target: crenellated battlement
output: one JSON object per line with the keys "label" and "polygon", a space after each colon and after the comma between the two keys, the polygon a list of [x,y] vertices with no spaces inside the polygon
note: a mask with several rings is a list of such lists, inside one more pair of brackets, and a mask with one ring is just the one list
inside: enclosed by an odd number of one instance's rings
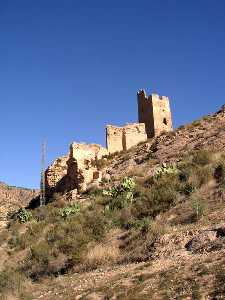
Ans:
{"label": "crenellated battlement", "polygon": [[138,115],[139,123],[134,123],[121,127],[110,125],[106,125],[106,140],[108,151],[111,153],[118,151],[126,150],[135,145],[150,138],[158,135],[164,131],[172,131],[172,120],[169,101],[168,97],[159,95],[154,93],[148,96],[145,90],[142,89],[137,92],[138,106]]}
{"label": "crenellated battlement", "polygon": [[166,131],[172,131],[172,118],[170,108],[170,102],[168,97],[159,95],[154,93],[148,96],[144,90],[140,90],[137,94],[138,108],[138,115],[140,123],[145,123],[147,136],[150,138],[160,134],[161,132]]}

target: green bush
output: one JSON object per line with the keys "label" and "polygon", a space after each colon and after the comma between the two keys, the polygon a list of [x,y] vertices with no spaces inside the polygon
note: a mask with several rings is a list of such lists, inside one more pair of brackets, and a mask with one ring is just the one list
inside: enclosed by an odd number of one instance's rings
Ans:
{"label": "green bush", "polygon": [[65,207],[60,210],[60,214],[63,218],[67,218],[69,216],[73,214],[76,214],[80,212],[80,205],[79,203],[75,203],[73,204]]}
{"label": "green bush", "polygon": [[179,172],[175,164],[171,165],[167,165],[166,163],[163,163],[162,166],[157,168],[154,175],[156,177],[154,178],[159,178],[164,175],[171,174],[177,174]]}
{"label": "green bush", "polygon": [[180,188],[179,177],[175,174],[170,174],[161,177],[150,183],[147,187],[139,186],[136,189],[136,195],[135,193],[136,198],[132,206],[132,211],[135,218],[141,218],[145,216],[149,216],[154,217],[160,213],[168,209],[176,204],[178,197],[178,192]]}
{"label": "green bush", "polygon": [[103,240],[106,229],[106,222],[103,214],[96,209],[94,210],[87,210],[79,214],[75,214],[71,213],[70,217],[62,219],[62,218],[52,223],[43,234],[41,239],[35,238],[28,232],[22,235],[24,241],[26,236],[28,237],[28,241],[26,245],[30,247],[30,251],[25,260],[22,269],[26,275],[34,280],[38,280],[45,276],[56,275],[63,271],[67,270],[71,268],[75,265],[80,265],[84,262],[87,245],[91,242],[95,242]]}
{"label": "green bush", "polygon": [[17,217],[20,223],[25,223],[31,220],[32,218],[32,213],[24,208],[22,208],[18,211],[17,216]]}
{"label": "green bush", "polygon": [[147,217],[142,218],[144,219],[139,219],[135,220],[132,222],[131,222],[130,226],[135,228],[135,229],[139,230],[143,232],[148,232],[151,227],[152,219]]}
{"label": "green bush", "polygon": [[125,177],[119,185],[111,187],[111,188],[107,190],[103,190],[102,193],[103,196],[110,197],[107,202],[106,200],[105,203],[105,209],[113,210],[117,209],[121,209],[129,205],[133,201],[135,188],[136,185],[134,180],[132,178],[126,177]]}
{"label": "green bush", "polygon": [[132,178],[126,177],[125,177],[119,185],[111,187],[111,188],[107,190],[103,190],[102,193],[104,196],[117,197],[119,195],[124,194],[122,193],[127,192],[129,196],[128,197],[128,198],[131,197],[132,194],[131,194],[134,190],[135,186],[135,182]]}

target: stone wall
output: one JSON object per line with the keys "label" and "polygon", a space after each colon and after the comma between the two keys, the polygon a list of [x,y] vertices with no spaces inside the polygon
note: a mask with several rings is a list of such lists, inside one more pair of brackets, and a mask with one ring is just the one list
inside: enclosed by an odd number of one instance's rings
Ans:
{"label": "stone wall", "polygon": [[58,158],[50,165],[46,171],[45,175],[46,181],[46,195],[49,199],[54,193],[58,192],[60,193],[76,189],[78,192],[82,192],[86,190],[89,184],[93,182],[99,182],[101,179],[101,172],[97,168],[95,163],[96,159],[99,159],[108,154],[107,149],[100,146],[96,144],[85,144],[71,143],[70,148],[69,155]]}
{"label": "stone wall", "polygon": [[109,153],[113,153],[122,151],[124,149],[123,140],[123,127],[119,127],[110,125],[107,125],[106,128],[106,143]]}
{"label": "stone wall", "polygon": [[147,140],[147,135],[145,129],[145,124],[141,123],[131,123],[133,124],[128,124],[124,127],[120,127],[109,125],[106,126],[106,138],[107,148],[109,152],[109,153],[113,153],[118,152],[125,150],[125,151],[138,144],[139,143]]}
{"label": "stone wall", "polygon": [[[64,156],[57,158],[47,169],[45,173],[46,193],[47,197],[49,197],[55,192],[59,192],[60,190],[60,188],[61,182],[67,174],[68,168],[68,164],[69,156]],[[57,186],[59,188],[56,190]]]}
{"label": "stone wall", "polygon": [[100,182],[101,178],[101,172],[97,168],[95,162],[97,160],[108,154],[107,149],[99,145],[95,144],[82,144],[72,143],[70,147],[70,161],[73,162],[72,166],[69,165],[68,172],[69,176],[74,179],[74,184],[80,193],[86,190],[88,185],[94,181]]}

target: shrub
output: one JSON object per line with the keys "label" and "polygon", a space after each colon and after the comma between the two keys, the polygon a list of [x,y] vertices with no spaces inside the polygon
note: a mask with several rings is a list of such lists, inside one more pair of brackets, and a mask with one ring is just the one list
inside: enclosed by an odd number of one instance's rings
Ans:
{"label": "shrub", "polygon": [[80,212],[80,205],[79,203],[75,203],[73,204],[65,207],[60,210],[60,214],[63,218],[67,218],[69,216],[73,214],[76,214]]}
{"label": "shrub", "polygon": [[33,213],[33,217],[36,219],[34,220],[41,221],[42,221],[48,218],[50,205],[46,206],[43,206],[36,208],[34,212]]}
{"label": "shrub", "polygon": [[136,190],[136,198],[132,206],[132,212],[135,218],[141,218],[145,216],[149,216],[154,217],[160,213],[168,209],[176,204],[178,195],[178,191],[180,187],[178,176],[174,174],[168,174],[167,176],[163,176],[155,181],[151,182],[149,186],[145,187],[138,186]]}
{"label": "shrub", "polygon": [[217,181],[221,183],[225,181],[225,159],[223,160],[222,158],[218,163],[216,167],[214,172],[214,176]]}
{"label": "shrub", "polygon": [[40,279],[42,277],[52,275],[56,275],[60,274],[63,270],[67,268],[68,261],[69,257],[63,253],[59,251],[59,249],[53,245],[49,245],[47,241],[40,241],[40,242],[32,246],[29,253],[24,261],[23,265],[21,268],[26,275],[35,281]]}
{"label": "shrub", "polygon": [[152,255],[153,250],[154,252],[154,244],[157,239],[158,238],[163,234],[167,231],[166,230],[165,227],[161,224],[155,221],[149,221],[148,223],[147,230],[143,230],[142,227],[138,227],[137,229],[133,228],[130,232],[125,241],[125,247],[123,250],[124,256],[122,260],[124,262],[137,262],[148,260]]}
{"label": "shrub", "polygon": [[185,195],[189,195],[194,192],[196,188],[195,189],[195,185],[194,187],[191,183],[188,183],[184,184],[184,186],[182,186],[180,191],[184,193]]}
{"label": "shrub", "polygon": [[198,165],[203,166],[204,166],[212,162],[212,160],[213,154],[210,152],[206,150],[199,150],[193,153],[193,162]]}
{"label": "shrub", "polygon": [[86,269],[94,269],[101,265],[107,265],[113,263],[115,263],[118,258],[120,253],[119,249],[116,245],[108,244],[110,245],[101,244],[97,244],[95,245],[91,245],[88,250],[85,254],[84,263]]}
{"label": "shrub", "polygon": [[18,244],[20,248],[20,249],[24,249],[28,247],[32,246],[32,244],[36,243],[40,236],[43,231],[45,224],[44,222],[31,222],[33,223],[29,224],[27,231],[18,237]]}
{"label": "shrub", "polygon": [[200,124],[202,123],[198,120],[196,120],[192,122],[191,125],[196,126],[202,125]]}
{"label": "shrub", "polygon": [[23,283],[25,279],[24,277],[18,270],[10,268],[7,268],[0,272],[0,293],[2,293],[3,294],[8,292],[15,295],[16,294],[17,295],[21,293],[23,287]]}
{"label": "shrub", "polygon": [[144,219],[138,219],[133,221],[130,225],[136,229],[141,231],[144,232],[148,232],[151,227],[152,223],[152,219],[147,217],[142,218]]}
{"label": "shrub", "polygon": [[125,191],[129,195],[128,198],[131,197],[132,193],[134,190],[135,186],[135,182],[132,178],[126,177],[125,177],[120,184],[111,188],[107,190],[104,190],[102,191],[103,195],[113,197],[117,197],[119,195],[123,194]]}
{"label": "shrub", "polygon": [[103,196],[109,196],[110,198],[105,204],[105,209],[113,210],[117,209],[121,209],[127,206],[131,203],[132,203],[134,196],[135,184],[136,186],[135,182],[132,178],[126,177],[125,177],[120,184],[109,189],[102,192]]}
{"label": "shrub", "polygon": [[17,217],[20,223],[25,223],[31,220],[32,218],[32,213],[24,208],[22,208],[18,211],[17,216]]}
{"label": "shrub", "polygon": [[0,231],[0,246],[2,246],[2,244],[6,242],[8,240],[9,236],[9,232],[5,229],[4,231],[4,229]]}
{"label": "shrub", "polygon": [[163,163],[162,166],[156,169],[155,174],[154,173],[155,178],[158,178],[164,175],[171,174],[177,174],[178,172],[178,170],[175,164],[171,165],[167,165],[166,163]]}
{"label": "shrub", "polygon": [[213,177],[213,174],[211,166],[207,166],[203,166],[202,167],[198,166],[193,167],[192,169],[188,180],[189,184],[193,186],[194,187],[199,188],[204,184],[205,184],[210,181]]}
{"label": "shrub", "polygon": [[106,228],[106,223],[107,225],[106,219],[105,219],[103,214],[97,211],[88,211],[90,212],[86,212],[83,217],[84,221],[83,222],[83,226],[85,233],[91,241],[92,240],[97,240],[95,241],[101,240],[104,236]]}

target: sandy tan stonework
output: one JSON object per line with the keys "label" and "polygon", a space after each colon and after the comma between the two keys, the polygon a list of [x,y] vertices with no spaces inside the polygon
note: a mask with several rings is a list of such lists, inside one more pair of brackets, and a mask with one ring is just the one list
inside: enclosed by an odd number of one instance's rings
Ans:
{"label": "sandy tan stonework", "polygon": [[144,90],[140,90],[137,94],[138,106],[138,115],[140,123],[145,123],[147,136],[149,138],[160,135],[161,132],[173,131],[172,122],[172,118],[171,114],[169,98],[165,96],[160,96],[156,94],[151,94],[149,97]]}
{"label": "sandy tan stonework", "polygon": [[109,152],[109,153],[113,153],[121,151],[125,151],[138,144],[139,143],[147,140],[147,135],[145,129],[145,124],[141,123],[131,123],[133,124],[128,124],[124,127],[120,127],[109,125],[106,126],[106,138],[107,148]]}

